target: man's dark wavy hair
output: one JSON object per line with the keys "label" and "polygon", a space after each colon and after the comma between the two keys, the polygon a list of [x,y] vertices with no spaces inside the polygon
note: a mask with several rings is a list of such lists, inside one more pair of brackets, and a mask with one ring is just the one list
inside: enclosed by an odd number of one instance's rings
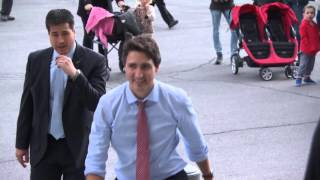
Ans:
{"label": "man's dark wavy hair", "polygon": [[74,17],[70,11],[66,9],[53,9],[49,11],[46,17],[46,27],[49,33],[50,31],[50,27],[53,26],[62,24],[67,23],[68,23],[71,29],[74,29]]}
{"label": "man's dark wavy hair", "polygon": [[143,53],[149,58],[151,59],[156,67],[160,67],[159,66],[161,62],[161,58],[159,48],[155,40],[149,35],[138,35],[140,36],[136,36],[131,39],[127,40],[127,41],[124,45],[122,60],[124,65],[126,64],[126,60],[129,53],[129,52],[133,51],[137,51]]}

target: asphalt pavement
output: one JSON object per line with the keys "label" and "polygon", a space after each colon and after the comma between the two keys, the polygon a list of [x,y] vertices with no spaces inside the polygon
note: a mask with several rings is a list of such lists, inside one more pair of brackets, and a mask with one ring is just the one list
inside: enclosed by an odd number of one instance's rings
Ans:
{"label": "asphalt pavement", "polygon": [[[223,45],[224,59],[222,65],[214,65],[215,54],[213,49],[211,15],[209,9],[209,0],[196,1],[174,0],[166,1],[168,9],[179,20],[179,24],[170,30],[161,18],[158,10],[156,9],[157,17],[154,25],[155,31],[154,36],[160,47],[162,58],[158,80],[160,80],[185,89],[192,99],[195,108],[198,113],[200,125],[209,146],[209,156],[217,180],[302,180],[309,151],[312,134],[319,117],[320,97],[319,93],[320,85],[320,66],[318,56],[312,76],[318,83],[317,85],[305,85],[299,88],[294,87],[294,81],[285,77],[283,68],[272,68],[274,78],[270,81],[264,81],[259,77],[257,68],[250,68],[246,66],[240,69],[238,76],[231,73],[229,44],[230,34],[226,21],[222,21],[220,34]],[[0,175],[3,180],[28,180],[30,167],[22,168],[17,162],[15,156],[15,139],[16,123],[23,84],[27,57],[29,52],[49,46],[48,36],[46,31],[44,22],[46,13],[53,8],[66,8],[72,11],[76,18],[76,34],[78,42],[82,42],[82,23],[76,12],[78,1],[74,0],[20,0],[14,2],[12,14],[17,20],[9,22],[0,22],[0,139]],[[125,81],[123,74],[119,71],[116,52],[112,52],[109,57],[112,70],[110,79],[107,83],[107,90],[111,89]],[[111,148],[107,168],[106,180],[114,178],[113,166],[117,157]],[[179,150],[181,154],[186,155],[181,144]],[[128,2],[134,4],[133,0]]]}

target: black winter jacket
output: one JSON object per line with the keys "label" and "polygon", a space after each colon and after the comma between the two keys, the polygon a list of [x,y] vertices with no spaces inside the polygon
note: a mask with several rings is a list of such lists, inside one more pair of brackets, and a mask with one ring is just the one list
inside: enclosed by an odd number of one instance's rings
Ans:
{"label": "black winter jacket", "polygon": [[234,4],[233,0],[211,0],[210,7],[211,10],[220,10],[222,11],[232,9],[232,8],[234,5]]}

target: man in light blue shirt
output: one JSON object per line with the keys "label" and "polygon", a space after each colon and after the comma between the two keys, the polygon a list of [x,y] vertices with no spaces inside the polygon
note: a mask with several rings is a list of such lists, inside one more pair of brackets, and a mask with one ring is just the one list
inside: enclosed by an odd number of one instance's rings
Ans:
{"label": "man in light blue shirt", "polygon": [[[88,152],[85,164],[85,174],[88,180],[100,180],[104,179],[106,173],[105,168],[105,163],[108,158],[107,153],[111,143],[119,158],[115,168],[117,179],[122,180],[132,180],[136,179],[141,180],[161,180],[166,179],[187,180],[186,174],[183,170],[187,163],[180,157],[176,150],[179,140],[179,134],[182,135],[188,157],[192,161],[197,162],[205,180],[212,180],[213,178],[208,157],[208,149],[197,122],[197,118],[196,113],[189,98],[183,90],[155,80],[161,60],[159,49],[155,41],[150,36],[142,35],[129,40],[125,45],[124,50],[124,60],[127,82],[112,90],[101,98],[96,109],[90,135]],[[149,146],[148,167],[142,171],[148,171],[148,178],[143,178],[139,179],[136,174],[137,162],[137,151],[138,141],[137,136],[138,132],[137,128],[138,124],[137,117],[138,109],[137,102],[143,102],[147,120]]]}

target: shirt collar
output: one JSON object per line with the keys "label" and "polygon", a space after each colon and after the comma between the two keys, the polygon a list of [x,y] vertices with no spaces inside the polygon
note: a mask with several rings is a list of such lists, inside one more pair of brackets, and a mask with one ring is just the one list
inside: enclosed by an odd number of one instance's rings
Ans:
{"label": "shirt collar", "polygon": [[[68,52],[67,56],[71,59],[72,59],[76,48],[76,42],[74,42],[73,46],[69,52]],[[60,55],[54,48],[52,58],[53,62],[56,58],[56,57]]]}
{"label": "shirt collar", "polygon": [[[159,100],[159,90],[160,90],[158,81],[156,80],[154,80],[154,86],[150,93],[141,101],[145,101],[157,103]],[[137,102],[138,100],[135,96],[131,90],[129,86],[129,82],[126,82],[126,87],[125,92],[128,104],[132,104]]]}

